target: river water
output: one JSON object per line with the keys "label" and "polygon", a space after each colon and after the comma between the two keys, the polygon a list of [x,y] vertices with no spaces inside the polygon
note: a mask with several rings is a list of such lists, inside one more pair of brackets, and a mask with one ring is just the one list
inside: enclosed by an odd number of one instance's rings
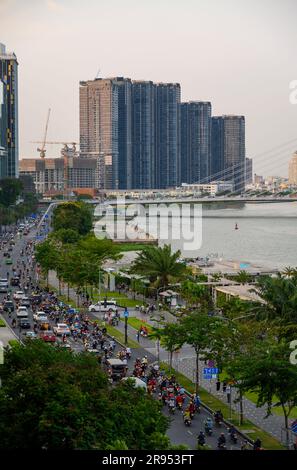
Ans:
{"label": "river water", "polygon": [[[282,268],[286,266],[297,266],[297,202],[267,203],[204,203],[200,205],[195,205],[196,215],[187,215],[180,216],[180,206],[172,216],[167,218],[165,209],[157,216],[149,216],[149,232],[158,238],[161,245],[170,242],[175,250],[179,248],[185,257],[211,256],[243,262],[259,264],[271,268]],[[194,236],[191,244],[186,245],[186,239],[191,232]],[[144,220],[139,219],[139,226],[145,227]],[[164,230],[168,225],[168,234]],[[237,223],[238,229],[234,229]]]}

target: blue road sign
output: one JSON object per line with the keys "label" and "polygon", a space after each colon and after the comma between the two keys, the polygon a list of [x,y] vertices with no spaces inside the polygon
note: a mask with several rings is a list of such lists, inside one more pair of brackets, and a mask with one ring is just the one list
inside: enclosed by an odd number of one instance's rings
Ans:
{"label": "blue road sign", "polygon": [[204,368],[203,370],[203,374],[206,375],[217,375],[219,373],[219,369],[214,367],[210,367],[208,368]]}
{"label": "blue road sign", "polygon": [[292,423],[291,427],[291,431],[295,434],[297,434],[297,420],[296,420]]}
{"label": "blue road sign", "polygon": [[49,217],[48,214],[44,214],[46,215],[43,217],[48,218]]}
{"label": "blue road sign", "polygon": [[124,317],[128,318],[129,316],[129,312],[128,311],[124,311]]}

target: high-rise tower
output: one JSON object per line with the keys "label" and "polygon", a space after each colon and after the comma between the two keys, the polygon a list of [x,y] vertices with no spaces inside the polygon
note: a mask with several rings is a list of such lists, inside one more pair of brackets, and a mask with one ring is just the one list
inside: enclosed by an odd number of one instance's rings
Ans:
{"label": "high-rise tower", "polygon": [[19,158],[18,153],[18,63],[15,53],[7,53],[4,45],[0,43],[0,178],[7,177],[18,177],[18,162]]}

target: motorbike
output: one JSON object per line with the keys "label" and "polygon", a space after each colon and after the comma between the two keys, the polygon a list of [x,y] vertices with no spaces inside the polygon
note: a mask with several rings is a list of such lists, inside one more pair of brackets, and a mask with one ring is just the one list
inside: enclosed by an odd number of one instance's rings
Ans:
{"label": "motorbike", "polygon": [[210,427],[206,425],[205,426],[205,431],[206,435],[211,436],[213,432],[211,427]]}
{"label": "motorbike", "polygon": [[198,445],[203,446],[205,445],[205,436],[201,434],[198,436]]}
{"label": "motorbike", "polygon": [[184,417],[184,424],[189,427],[190,425],[191,427],[191,419],[188,417]]}
{"label": "motorbike", "polygon": [[176,413],[175,412],[175,405],[168,404],[170,405],[168,405],[169,409],[169,412],[172,414]]}
{"label": "motorbike", "polygon": [[221,450],[226,450],[226,446],[225,443],[223,443],[219,442],[218,445],[218,449]]}
{"label": "motorbike", "polygon": [[177,408],[180,410],[182,410],[183,406],[183,402],[179,401],[177,403]]}
{"label": "motorbike", "polygon": [[222,424],[222,417],[220,415],[216,414],[215,417],[215,421],[216,425],[220,427]]}
{"label": "motorbike", "polygon": [[237,444],[238,438],[236,433],[234,432],[230,433],[229,432],[230,438],[230,440],[235,444]]}

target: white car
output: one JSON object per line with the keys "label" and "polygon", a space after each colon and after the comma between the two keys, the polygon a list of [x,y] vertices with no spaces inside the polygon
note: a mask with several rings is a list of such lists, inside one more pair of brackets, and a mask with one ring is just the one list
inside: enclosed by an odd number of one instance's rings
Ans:
{"label": "white car", "polygon": [[33,314],[33,319],[37,322],[41,321],[44,322],[48,321],[48,319],[46,313],[42,311],[37,311],[37,312]]}
{"label": "white car", "polygon": [[53,329],[54,333],[58,336],[64,335],[69,336],[71,332],[67,324],[63,323],[58,323],[57,325],[53,327]]}
{"label": "white car", "polygon": [[22,306],[18,308],[17,313],[17,315],[16,313],[18,319],[23,318],[28,318],[28,311],[26,307],[24,306]]}
{"label": "white car", "polygon": [[95,304],[90,305],[88,310],[90,311],[88,312],[103,312],[105,313],[109,311],[110,310],[114,312],[117,310],[117,306],[115,301],[111,300],[112,301],[105,301],[107,302],[102,301]]}
{"label": "white car", "polygon": [[25,295],[23,291],[16,291],[13,296],[14,299],[17,300],[22,300]]}

